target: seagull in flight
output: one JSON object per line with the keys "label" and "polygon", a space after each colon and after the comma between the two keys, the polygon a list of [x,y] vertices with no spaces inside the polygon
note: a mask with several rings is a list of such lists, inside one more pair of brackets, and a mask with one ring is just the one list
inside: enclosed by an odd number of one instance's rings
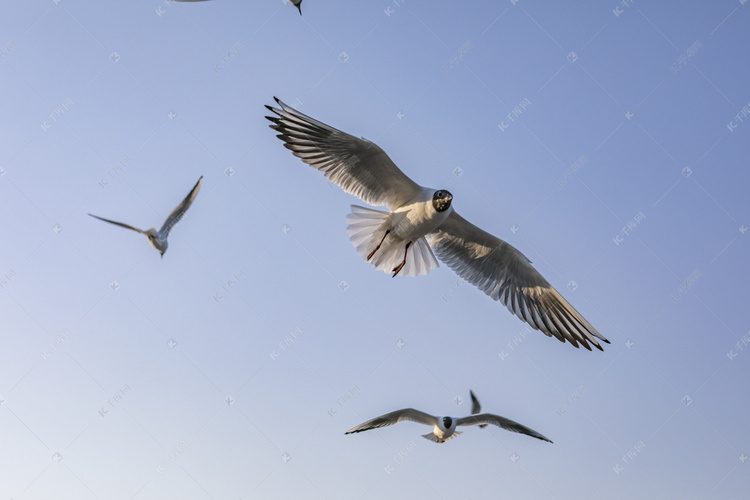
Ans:
{"label": "seagull in flight", "polygon": [[500,416],[486,413],[482,413],[461,418],[456,418],[448,416],[438,417],[411,408],[388,413],[365,422],[349,430],[344,434],[352,434],[382,427],[390,426],[403,421],[412,421],[427,425],[433,426],[432,432],[422,435],[426,439],[438,443],[443,443],[463,433],[455,429],[461,426],[468,426],[492,424],[509,431],[528,435],[552,443],[548,438],[529,428],[518,423]]}
{"label": "seagull in flight", "polygon": [[609,343],[531,264],[530,260],[513,246],[475,226],[459,215],[452,207],[453,195],[446,190],[422,187],[405,175],[378,145],[363,138],[357,138],[305,115],[274,97],[280,108],[265,106],[278,116],[267,117],[287,149],[304,162],[317,169],[347,192],[374,206],[386,206],[389,210],[383,211],[352,205],[352,212],[346,217],[350,239],[359,254],[379,270],[396,275],[416,276],[426,274],[439,266],[435,255],[462,278],[474,285],[493,299],[502,302],[511,313],[546,335],[591,350],[590,344],[603,351],[599,341]]}
{"label": "seagull in flight", "polygon": [[[471,411],[472,415],[475,415],[481,413],[481,406],[478,400],[472,390],[470,390],[470,395],[472,403],[472,407]],[[487,424],[480,424],[478,427],[483,428],[487,427]]]}
{"label": "seagull in flight", "polygon": [[168,247],[168,243],[167,239],[170,231],[181,219],[196,197],[200,188],[202,182],[203,176],[201,176],[191,191],[173,211],[169,215],[164,222],[162,226],[158,231],[154,228],[143,230],[133,226],[123,223],[103,218],[89,213],[88,215],[100,220],[125,228],[138,232],[147,236],[150,244],[160,252],[162,258]]}

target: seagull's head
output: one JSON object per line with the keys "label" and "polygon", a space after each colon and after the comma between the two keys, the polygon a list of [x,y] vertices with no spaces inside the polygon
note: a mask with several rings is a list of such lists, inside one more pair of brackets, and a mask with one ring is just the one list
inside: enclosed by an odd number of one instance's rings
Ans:
{"label": "seagull's head", "polygon": [[448,429],[452,426],[453,421],[451,417],[447,416],[446,416],[442,418],[442,421],[445,428]]}
{"label": "seagull's head", "polygon": [[450,208],[453,197],[451,193],[446,190],[441,189],[435,192],[433,196],[433,206],[437,212],[443,212],[449,208]]}

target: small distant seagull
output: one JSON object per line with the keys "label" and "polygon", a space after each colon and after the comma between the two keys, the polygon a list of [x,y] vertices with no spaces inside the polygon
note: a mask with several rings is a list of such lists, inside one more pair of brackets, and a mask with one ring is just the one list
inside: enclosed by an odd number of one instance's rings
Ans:
{"label": "small distant seagull", "polygon": [[409,408],[395,411],[370,420],[353,428],[344,434],[350,434],[392,425],[404,421],[412,421],[427,425],[433,426],[433,432],[421,436],[431,441],[438,443],[443,443],[461,434],[463,434],[455,429],[460,426],[469,426],[485,424],[493,424],[506,430],[528,435],[552,443],[548,438],[527,427],[505,418],[496,415],[484,413],[456,419],[448,416],[436,417],[414,409]]}
{"label": "small distant seagull", "polygon": [[590,351],[589,342],[603,351],[597,339],[609,343],[531,264],[529,259],[511,245],[473,225],[458,214],[451,205],[454,196],[446,190],[422,187],[405,175],[379,146],[363,138],[359,139],[316,120],[275,98],[281,109],[265,106],[279,117],[266,117],[286,147],[304,162],[317,169],[347,192],[374,206],[388,206],[387,212],[351,205],[352,212],[346,217],[350,239],[359,254],[379,270],[396,275],[416,276],[426,274],[438,266],[435,254],[461,277],[476,286],[493,299],[501,302],[514,314],[534,328],[563,342],[568,341],[577,348],[581,345]]}
{"label": "small distant seagull", "polygon": [[301,16],[301,6],[302,0],[288,0],[296,7],[297,7],[300,14]]}
{"label": "small distant seagull", "polygon": [[[472,390],[470,390],[470,394],[472,402],[472,407],[471,411],[472,415],[480,414],[481,410],[481,406],[478,400]],[[487,424],[482,424],[478,427],[483,428],[487,427]]]}
{"label": "small distant seagull", "polygon": [[100,220],[132,230],[140,233],[146,235],[151,245],[159,251],[162,258],[168,247],[168,236],[170,231],[181,219],[196,197],[200,188],[202,182],[203,176],[201,176],[191,191],[185,198],[169,215],[159,230],[152,228],[145,231],[136,227],[123,223],[103,218],[89,213],[88,215]]}

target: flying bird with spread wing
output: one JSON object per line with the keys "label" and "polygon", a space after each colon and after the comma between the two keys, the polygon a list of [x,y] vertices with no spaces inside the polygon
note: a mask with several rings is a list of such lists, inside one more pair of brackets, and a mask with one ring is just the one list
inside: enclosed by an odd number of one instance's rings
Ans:
{"label": "flying bird with spread wing", "polygon": [[453,195],[446,190],[422,187],[405,175],[378,145],[343,132],[302,113],[274,97],[280,108],[265,106],[277,116],[267,118],[288,150],[304,162],[324,173],[329,180],[373,206],[387,206],[388,212],[352,205],[352,212],[346,217],[350,239],[359,254],[379,270],[396,275],[416,276],[426,274],[439,265],[435,255],[460,276],[494,299],[503,303],[511,312],[534,328],[551,337],[591,350],[589,343],[602,350],[599,340],[609,343],[531,264],[530,260],[514,247],[465,220],[452,207]]}
{"label": "flying bird with spread wing", "polygon": [[351,434],[388,426],[404,421],[412,421],[434,427],[432,432],[422,435],[426,439],[438,443],[443,443],[461,434],[461,431],[456,431],[457,427],[492,424],[509,431],[523,434],[552,443],[549,439],[537,432],[523,425],[503,417],[494,414],[482,413],[461,418],[456,418],[448,416],[438,417],[410,408],[388,413],[365,422],[349,430],[344,434]]}
{"label": "flying bird with spread wing", "polygon": [[195,199],[202,183],[203,176],[201,176],[191,191],[173,211],[168,216],[159,230],[152,228],[145,230],[123,223],[103,218],[89,213],[89,215],[95,218],[145,235],[148,239],[150,244],[160,252],[162,258],[168,247],[168,235],[171,230],[182,218]]}

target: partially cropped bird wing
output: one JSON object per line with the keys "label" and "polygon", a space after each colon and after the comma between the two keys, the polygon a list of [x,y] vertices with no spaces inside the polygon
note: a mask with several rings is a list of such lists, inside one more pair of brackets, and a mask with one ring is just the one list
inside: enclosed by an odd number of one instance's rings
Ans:
{"label": "partially cropped bird wing", "polygon": [[598,339],[608,343],[610,342],[603,336],[555,290],[522,253],[509,244],[475,226],[453,211],[446,220],[429,237],[429,243],[437,257],[463,278],[477,287],[492,298],[501,302],[513,313],[532,327],[563,342],[567,339],[575,348],[580,344],[590,351],[589,342],[602,351]]}
{"label": "partially cropped bird wing", "polygon": [[200,188],[202,182],[203,176],[201,176],[191,191],[173,211],[167,217],[160,230],[165,238],[171,230],[180,220],[191,205],[196,197]]}
{"label": "partially cropped bird wing", "polygon": [[379,146],[364,139],[359,139],[316,120],[300,112],[274,97],[282,109],[266,106],[270,111],[276,113],[278,117],[265,117],[273,123],[269,126],[279,132],[278,137],[285,142],[285,146],[304,162],[324,173],[326,177],[343,188],[348,193],[355,195],[367,203],[376,206],[387,206],[390,210],[394,210],[412,199],[421,192],[421,187],[402,172]]}
{"label": "partially cropped bird wing", "polygon": [[493,414],[482,413],[461,418],[456,420],[456,426],[469,426],[487,424],[491,424],[502,428],[509,431],[524,434],[552,443],[552,441],[539,433],[527,427],[509,419]]}
{"label": "partially cropped bird wing", "polygon": [[344,434],[350,434],[392,425],[402,421],[412,421],[432,426],[437,425],[437,417],[428,414],[414,409],[402,409],[382,415],[361,424],[349,430]]}

